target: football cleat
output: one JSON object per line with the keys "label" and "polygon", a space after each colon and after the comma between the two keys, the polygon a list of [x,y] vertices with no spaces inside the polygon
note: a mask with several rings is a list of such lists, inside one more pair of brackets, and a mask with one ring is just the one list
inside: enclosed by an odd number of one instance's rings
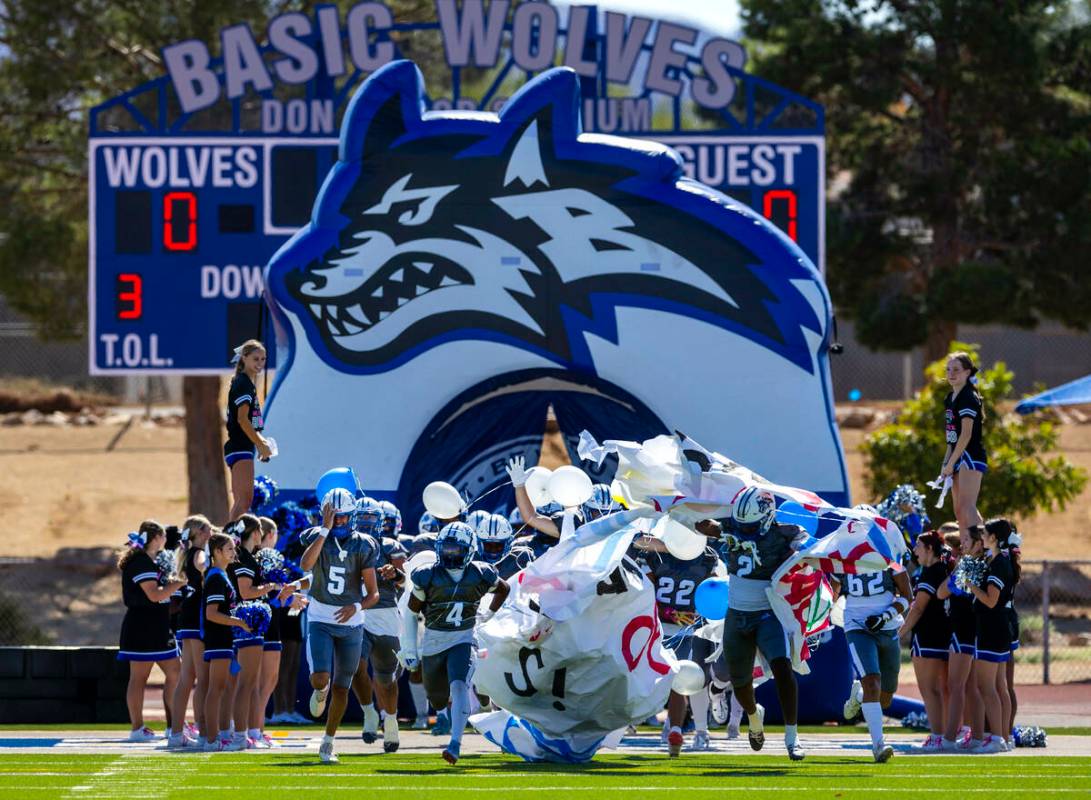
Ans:
{"label": "football cleat", "polygon": [[713,720],[718,725],[722,725],[727,722],[730,714],[730,705],[727,691],[713,692],[710,686],[709,693],[711,702],[710,707]]}
{"label": "football cleat", "polygon": [[667,736],[668,753],[671,758],[678,757],[684,744],[684,737],[680,729],[675,728],[670,730]]}
{"label": "football cleat", "polygon": [[876,763],[885,763],[891,759],[894,754],[893,748],[889,745],[883,744],[873,749],[873,755]]}
{"label": "football cleat", "polygon": [[692,743],[688,749],[692,751],[711,751],[711,746],[710,737],[708,731],[699,731],[695,733]]}
{"label": "football cleat", "polygon": [[798,741],[788,745],[786,743],[786,747],[789,758],[793,761],[800,761],[804,760],[806,754],[800,743]]}
{"label": "football cleat", "polygon": [[384,752],[389,753],[396,752],[399,748],[400,742],[397,715],[391,714],[384,718],[383,723],[383,742]]}
{"label": "football cleat", "polygon": [[460,757],[460,742],[453,740],[451,740],[442,753],[443,758],[449,765],[455,765]]}
{"label": "football cleat", "polygon": [[309,710],[312,716],[317,719],[321,716],[325,709],[329,690],[329,686],[324,690],[313,689],[309,704]]}
{"label": "football cleat", "polygon": [[760,704],[756,704],[756,710],[754,714],[748,716],[748,738],[751,748],[756,751],[760,751],[764,745],[765,737],[763,728],[764,708]]}
{"label": "football cleat", "polygon": [[339,763],[339,758],[334,752],[334,743],[332,738],[324,738],[320,745],[319,752],[320,762],[324,764],[335,764]]}
{"label": "football cleat", "polygon": [[363,727],[361,737],[364,742],[368,744],[374,743],[378,737],[378,733],[379,715],[374,706],[369,704],[364,709],[364,714]]}
{"label": "football cleat", "polygon": [[854,720],[861,712],[861,704],[858,698],[858,694],[863,691],[859,680],[854,680],[851,687],[848,699],[844,702],[843,709],[843,716],[845,720],[850,721]]}

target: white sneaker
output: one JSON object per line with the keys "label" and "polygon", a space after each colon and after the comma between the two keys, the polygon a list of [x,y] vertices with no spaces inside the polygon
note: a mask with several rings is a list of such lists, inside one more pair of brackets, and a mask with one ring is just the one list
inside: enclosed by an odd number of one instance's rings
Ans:
{"label": "white sneaker", "polygon": [[378,711],[370,703],[363,708],[363,717],[362,740],[366,743],[370,744],[375,742],[378,737],[378,727],[380,719]]}
{"label": "white sneaker", "polygon": [[730,714],[730,705],[727,690],[716,692],[712,692],[710,688],[709,692],[710,702],[710,708],[713,720],[718,725],[722,725],[726,723]]}
{"label": "white sneaker", "polygon": [[983,743],[983,741],[971,738],[959,742],[958,746],[958,751],[964,753],[970,753],[977,752]]}
{"label": "white sneaker", "polygon": [[982,754],[1006,752],[1006,745],[1001,737],[989,734],[973,752]]}
{"label": "white sneaker", "polygon": [[218,742],[217,751],[222,752],[236,752],[245,749],[245,743],[237,740],[237,739],[233,737],[231,738],[221,738]]}
{"label": "white sneaker", "polygon": [[324,764],[336,764],[340,762],[333,750],[334,744],[333,739],[324,737],[319,750],[320,762]]}
{"label": "white sneaker", "polygon": [[894,754],[893,748],[890,745],[882,744],[877,747],[873,747],[873,756],[876,763],[884,763],[890,760]]}
{"label": "white sneaker", "polygon": [[329,690],[329,684],[324,691],[316,689],[312,691],[309,703],[309,710],[312,716],[317,719],[322,715],[325,709]]}
{"label": "white sneaker", "polygon": [[168,738],[168,749],[174,749],[193,748],[197,744],[196,740],[188,736],[183,732],[176,734],[170,734]]}
{"label": "white sneaker", "polygon": [[927,752],[940,752],[944,750],[942,737],[933,734],[928,736],[924,742],[920,745],[919,750]]}
{"label": "white sneaker", "polygon": [[861,713],[861,704],[857,697],[858,693],[862,691],[860,680],[854,680],[851,687],[848,699],[844,702],[843,709],[843,718],[850,721],[855,719]]}
{"label": "white sneaker", "polygon": [[258,749],[262,750],[271,749],[271,745],[266,741],[264,737],[260,737],[256,738],[247,738],[248,745],[248,749]]}
{"label": "white sneaker", "polygon": [[790,745],[786,743],[786,747],[789,758],[793,761],[800,761],[804,760],[806,754],[801,744],[800,744],[798,740]]}
{"label": "white sneaker", "polygon": [[397,752],[400,744],[398,722],[396,714],[390,714],[383,719],[383,742],[384,752],[389,753]]}
{"label": "white sneaker", "polygon": [[128,737],[128,742],[140,742],[142,743],[155,741],[160,737],[154,731],[146,726],[131,731]]}
{"label": "white sneaker", "polygon": [[764,710],[762,704],[756,704],[756,712],[752,715],[748,715],[748,737],[751,748],[756,751],[760,751],[764,744],[765,738],[763,726]]}
{"label": "white sneaker", "polygon": [[261,738],[266,747],[264,749],[270,749],[279,748],[281,745],[267,733],[263,732]]}
{"label": "white sneaker", "polygon": [[697,731],[694,735],[693,741],[688,749],[692,751],[710,751],[711,749],[710,737],[708,731]]}
{"label": "white sneaker", "polygon": [[939,749],[943,752],[955,752],[959,750],[959,746],[957,742],[948,739],[944,737],[940,737],[940,744]]}

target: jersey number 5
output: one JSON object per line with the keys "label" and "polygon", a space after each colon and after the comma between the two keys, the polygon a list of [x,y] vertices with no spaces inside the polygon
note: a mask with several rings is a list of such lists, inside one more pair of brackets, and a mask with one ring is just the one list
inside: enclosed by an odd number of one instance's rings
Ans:
{"label": "jersey number 5", "polygon": [[344,575],[347,568],[343,567],[330,566],[329,571],[327,590],[330,595],[339,595],[345,590],[345,584]]}

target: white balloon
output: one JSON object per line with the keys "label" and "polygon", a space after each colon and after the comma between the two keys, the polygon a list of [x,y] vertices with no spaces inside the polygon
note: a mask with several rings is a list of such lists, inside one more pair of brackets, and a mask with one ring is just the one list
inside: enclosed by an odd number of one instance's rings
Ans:
{"label": "white balloon", "polygon": [[422,498],[426,510],[438,519],[447,520],[457,517],[461,514],[465,507],[464,501],[455,487],[446,482],[436,481],[427,485],[423,491]]}
{"label": "white balloon", "polygon": [[549,480],[549,494],[562,506],[566,508],[578,507],[590,499],[593,493],[593,485],[589,476],[577,467],[566,465],[555,470]]}
{"label": "white balloon", "polygon": [[532,504],[536,509],[549,504],[552,500],[548,488],[549,481],[553,473],[553,471],[539,465],[528,469],[525,487]]}
{"label": "white balloon", "polygon": [[704,551],[707,544],[708,538],[694,532],[681,523],[668,516],[664,516],[656,527],[655,536],[662,540],[668,551],[672,555],[679,560],[688,561],[699,557]]}
{"label": "white balloon", "polygon": [[678,665],[678,671],[675,675],[672,682],[672,690],[679,694],[687,696],[697,694],[705,688],[705,674],[698,664],[690,660],[679,660]]}

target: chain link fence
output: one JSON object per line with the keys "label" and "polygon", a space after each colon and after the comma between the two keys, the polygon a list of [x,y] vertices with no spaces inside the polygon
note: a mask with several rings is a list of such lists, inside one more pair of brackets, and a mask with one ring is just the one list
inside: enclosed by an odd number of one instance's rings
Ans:
{"label": "chain link fence", "polygon": [[1020,622],[1021,646],[1016,655],[1016,683],[1065,683],[1091,680],[1091,560],[1023,560],[1021,580],[1017,586],[1014,599]]}
{"label": "chain link fence", "polygon": [[[1031,331],[1001,326],[958,326],[958,340],[981,345],[981,361],[987,366],[1003,360],[1014,373],[1014,390],[1017,395],[1036,392],[1039,386],[1051,387],[1091,374],[1091,333],[1074,331],[1054,323],[1046,323]],[[876,401],[909,399],[922,385],[924,364],[923,353],[919,348],[909,353],[874,352],[857,342],[852,322],[838,322],[838,338],[845,351],[830,358],[835,402],[849,401],[852,390],[859,391],[861,404]]]}

